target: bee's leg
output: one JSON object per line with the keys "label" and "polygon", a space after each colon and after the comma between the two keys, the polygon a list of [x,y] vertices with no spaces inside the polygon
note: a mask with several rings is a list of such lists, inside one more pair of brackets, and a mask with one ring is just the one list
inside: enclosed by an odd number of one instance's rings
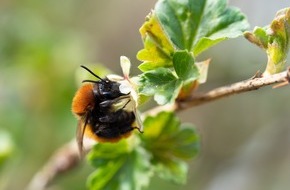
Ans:
{"label": "bee's leg", "polygon": [[[131,99],[130,98],[129,96],[121,96],[121,97],[113,99],[114,100],[106,100],[102,102],[99,104],[101,108],[108,108],[121,101],[125,99],[129,99],[127,98]],[[127,102],[126,105],[128,104]]]}
{"label": "bee's leg", "polygon": [[140,114],[136,108],[134,108],[133,112],[134,112],[136,119],[136,123],[137,127],[134,128],[137,128],[140,133],[143,133],[143,128],[144,128],[142,120],[140,116]]}
{"label": "bee's leg", "polygon": [[138,127],[133,127],[131,128],[136,129],[140,132],[138,133],[144,133],[144,131],[143,131]]}
{"label": "bee's leg", "polygon": [[124,105],[121,109],[124,109],[128,104],[131,100],[129,99]]}

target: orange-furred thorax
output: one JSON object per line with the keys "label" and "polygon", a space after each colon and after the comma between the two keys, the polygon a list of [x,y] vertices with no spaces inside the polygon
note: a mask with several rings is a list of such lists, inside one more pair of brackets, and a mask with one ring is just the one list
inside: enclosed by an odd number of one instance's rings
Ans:
{"label": "orange-furred thorax", "polygon": [[72,104],[72,112],[77,115],[80,116],[82,116],[87,113],[88,109],[92,108],[93,107],[95,102],[94,98],[93,89],[93,84],[89,83],[87,84],[85,84],[82,86],[80,88],[76,93],[73,99]]}

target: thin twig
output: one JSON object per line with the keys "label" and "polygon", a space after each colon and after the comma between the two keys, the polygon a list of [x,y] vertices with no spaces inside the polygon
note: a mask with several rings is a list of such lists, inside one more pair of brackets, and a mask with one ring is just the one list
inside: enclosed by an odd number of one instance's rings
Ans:
{"label": "thin twig", "polygon": [[[233,95],[258,89],[265,86],[276,84],[279,86],[284,85],[290,83],[290,67],[286,71],[276,74],[269,76],[262,77],[256,76],[244,81],[238,82],[231,85],[218,88],[212,90],[208,92],[197,95],[193,95],[185,100],[177,101],[175,105],[171,105],[159,106],[152,109],[142,115],[154,115],[162,111],[179,111],[203,104],[225,97]],[[28,190],[45,190],[54,178],[63,173],[70,170],[79,164],[80,161],[79,156],[79,152],[75,140],[65,145],[55,152],[55,153],[40,171],[34,176],[27,189]]]}
{"label": "thin twig", "polygon": [[208,92],[197,95],[193,95],[185,100],[177,102],[177,104],[178,110],[182,110],[199,105],[211,102],[212,101],[225,97],[250,91],[256,90],[262,87],[275,84],[289,84],[290,78],[290,68],[288,68],[287,71],[265,77],[253,77],[250,79],[232,84],[228,86],[225,86],[214,89]]}

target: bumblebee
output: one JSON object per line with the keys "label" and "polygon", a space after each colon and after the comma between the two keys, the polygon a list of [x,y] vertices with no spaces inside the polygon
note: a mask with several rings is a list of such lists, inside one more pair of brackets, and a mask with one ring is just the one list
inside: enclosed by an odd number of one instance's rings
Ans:
{"label": "bumblebee", "polygon": [[83,143],[84,135],[98,142],[117,142],[123,138],[129,137],[134,129],[136,129],[141,133],[143,132],[139,117],[137,114],[135,100],[131,97],[131,92],[123,93],[120,90],[120,82],[111,80],[108,78],[101,78],[85,66],[80,66],[98,79],[96,80],[84,80],[82,85],[75,95],[72,102],[72,112],[77,116],[78,120],[77,134],[76,138],[80,152],[84,153]]}

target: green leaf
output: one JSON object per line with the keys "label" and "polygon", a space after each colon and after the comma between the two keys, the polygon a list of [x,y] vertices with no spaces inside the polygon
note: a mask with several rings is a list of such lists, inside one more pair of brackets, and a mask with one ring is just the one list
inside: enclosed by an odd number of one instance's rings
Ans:
{"label": "green leaf", "polygon": [[160,178],[167,180],[173,181],[174,183],[181,184],[185,184],[186,182],[188,170],[188,166],[186,162],[180,160],[176,160],[172,159],[173,160],[170,160],[165,163],[160,163],[156,164],[155,168],[155,172],[157,173]]}
{"label": "green leaf", "polygon": [[[234,38],[242,35],[242,31],[247,29],[248,25],[244,16],[238,9],[227,7],[227,0],[194,0],[196,1],[188,0],[184,1],[172,0],[160,1],[160,8],[156,9],[157,12],[160,12],[159,17],[161,24],[162,22],[166,32],[175,45],[180,49],[186,49],[193,52],[195,56],[199,55],[202,52],[212,46],[228,38]],[[179,23],[174,25],[166,24],[166,19],[171,21],[169,23]],[[167,16],[164,17],[162,13],[167,12]]]}
{"label": "green leaf", "polygon": [[167,67],[172,66],[171,55],[174,51],[174,49],[171,43],[168,39],[163,31],[163,30],[154,13],[151,14],[153,15],[148,16],[147,20],[140,29],[140,31],[144,44],[144,49],[139,51],[137,55],[138,59],[143,61],[143,63],[138,67],[142,72],[146,71],[161,67]]}
{"label": "green leaf", "polygon": [[[88,159],[91,163],[96,169],[89,177],[87,183],[88,188],[92,190],[140,190],[149,184],[149,179],[153,174],[150,163],[151,154],[146,151],[145,149],[140,146],[136,147],[136,141],[135,143],[129,140],[123,140],[118,143],[114,144],[108,143],[97,144],[89,154]],[[135,147],[132,147],[132,144],[135,144]]]}
{"label": "green leaf", "polygon": [[117,158],[121,155],[123,155],[128,153],[132,150],[131,149],[127,141],[126,140],[122,140],[117,143],[100,143],[96,144],[92,150],[88,155],[87,157],[93,166],[97,168],[105,163],[107,163],[108,160],[112,160]]}
{"label": "green leaf", "polygon": [[173,102],[178,95],[180,89],[182,85],[182,81],[177,78],[170,69],[162,68],[160,68],[155,70],[149,71],[146,72],[141,75],[141,84],[139,89],[139,93],[149,96],[155,95],[154,96],[155,101],[159,104],[164,104]]}
{"label": "green leaf", "polygon": [[173,103],[174,101],[177,97],[182,86],[182,81],[178,80],[174,81],[172,81],[165,85],[157,91],[156,92],[155,96],[154,94],[154,99],[159,105],[163,105],[169,103]]}
{"label": "green leaf", "polygon": [[112,182],[112,180],[120,169],[121,169],[122,165],[124,165],[125,161],[126,161],[124,156],[123,156],[118,159],[111,160],[109,161],[105,164],[105,163],[99,166],[99,168],[91,174],[88,178],[88,182],[87,182],[89,189],[94,190],[108,189],[112,189],[112,186],[114,186],[118,187],[120,185],[114,185],[118,183],[116,182]]}
{"label": "green leaf", "polygon": [[193,57],[188,51],[185,50],[181,51],[176,51],[173,57],[173,65],[176,73],[181,80],[186,81],[192,81],[196,79],[199,75],[198,69],[195,64],[194,58]]}
{"label": "green leaf", "polygon": [[271,75],[280,72],[284,70],[288,52],[289,51],[290,29],[290,8],[286,8],[279,11],[278,12],[275,17],[271,24],[271,25],[263,27],[264,28],[259,27],[255,27],[254,32],[248,32],[250,31],[244,33],[245,38],[251,42],[264,49],[267,54],[268,59],[267,66],[263,75]]}
{"label": "green leaf", "polygon": [[268,47],[268,40],[267,31],[266,33],[267,28],[255,27],[253,31],[253,33],[252,33],[248,31],[247,30],[244,34],[244,37],[248,39],[251,43],[253,43],[258,46],[264,49],[267,49]]}
{"label": "green leaf", "polygon": [[[155,6],[155,10],[152,15],[150,15],[148,20],[141,28],[145,49],[140,51],[143,52],[148,50],[147,41],[145,40],[147,36],[154,39],[154,47],[161,49],[165,52],[167,56],[172,55],[172,50],[187,50],[194,53],[195,57],[210,47],[228,38],[235,38],[243,34],[241,33],[248,28],[248,24],[244,15],[236,8],[227,7],[227,1],[225,0],[177,0],[159,0]],[[156,30],[150,29],[158,26],[158,36]],[[166,41],[166,46],[158,42],[163,42]],[[153,53],[152,57],[155,57],[157,54]],[[137,56],[141,61],[143,57]],[[149,25],[152,27],[145,27]],[[149,60],[154,60],[153,58]]]}
{"label": "green leaf", "polygon": [[144,126],[146,131],[141,137],[145,148],[152,153],[152,162],[155,167],[155,172],[161,177],[168,180],[171,180],[177,183],[184,183],[186,180],[186,178],[188,167],[185,161],[197,155],[199,148],[199,138],[194,129],[192,125],[187,124],[185,125],[181,125],[177,117],[171,112],[160,112],[157,116],[153,117],[147,117],[144,122]]}

